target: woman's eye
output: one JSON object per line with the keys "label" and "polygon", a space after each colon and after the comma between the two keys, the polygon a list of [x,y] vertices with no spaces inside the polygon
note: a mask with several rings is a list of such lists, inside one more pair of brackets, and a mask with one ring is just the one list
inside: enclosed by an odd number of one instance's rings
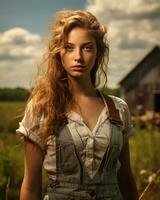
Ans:
{"label": "woman's eye", "polygon": [[65,48],[65,50],[71,52],[69,51],[73,51],[73,47],[68,45],[66,45]]}
{"label": "woman's eye", "polygon": [[91,46],[85,46],[84,49],[86,51],[93,51],[95,49]]}

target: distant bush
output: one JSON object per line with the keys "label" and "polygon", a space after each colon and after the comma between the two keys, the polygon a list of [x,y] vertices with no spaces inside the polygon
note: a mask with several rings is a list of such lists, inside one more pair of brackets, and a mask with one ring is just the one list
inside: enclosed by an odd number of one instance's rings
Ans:
{"label": "distant bush", "polygon": [[107,95],[111,95],[115,96],[120,97],[120,88],[118,87],[116,88],[106,88],[104,91],[105,94]]}
{"label": "distant bush", "polygon": [[[30,94],[30,91],[24,88],[18,87],[16,88],[0,88],[0,101],[26,101],[28,98]],[[120,96],[120,88],[116,88],[110,89],[112,88],[106,88],[104,91],[104,93],[109,95]]]}
{"label": "distant bush", "polygon": [[29,91],[27,89],[21,88],[13,88],[15,89],[9,88],[0,88],[0,101],[26,101],[28,99],[29,95]]}

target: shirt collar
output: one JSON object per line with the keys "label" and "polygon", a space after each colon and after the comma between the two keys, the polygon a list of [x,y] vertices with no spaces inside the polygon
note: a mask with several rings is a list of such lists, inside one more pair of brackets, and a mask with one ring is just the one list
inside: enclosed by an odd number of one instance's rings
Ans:
{"label": "shirt collar", "polygon": [[[74,112],[76,111],[71,110],[70,111],[66,113],[66,116],[68,120],[68,123],[75,122],[79,123],[80,124],[84,123],[82,116],[78,113]],[[99,93],[104,103],[104,107],[102,111],[101,112],[99,117],[101,117],[100,121],[101,123],[109,117],[109,113],[107,104],[104,96],[102,92],[98,90]]]}

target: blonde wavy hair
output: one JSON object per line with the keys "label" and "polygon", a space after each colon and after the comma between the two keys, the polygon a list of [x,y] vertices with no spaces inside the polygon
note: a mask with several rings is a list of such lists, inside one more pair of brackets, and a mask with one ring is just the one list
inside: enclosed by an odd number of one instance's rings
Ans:
{"label": "blonde wavy hair", "polygon": [[107,81],[106,71],[103,70],[103,66],[108,64],[104,62],[106,57],[108,62],[108,54],[109,50],[107,40],[105,39],[105,35],[107,31],[105,27],[99,23],[95,16],[93,16],[90,12],[86,11],[78,10],[66,10],[58,12],[56,16],[53,24],[51,30],[51,37],[49,38],[48,47],[39,70],[37,76],[36,83],[32,91],[30,96],[29,101],[32,100],[33,115],[41,116],[43,112],[43,133],[44,139],[50,135],[57,135],[60,127],[67,123],[66,113],[75,103],[72,91],[72,87],[70,83],[61,61],[60,54],[60,50],[63,48],[67,38],[68,33],[74,28],[77,27],[87,28],[92,33],[96,40],[97,49],[98,49],[95,63],[93,68],[91,71],[91,79],[92,83],[96,88],[96,80],[97,82],[96,74],[99,69],[104,73]]}

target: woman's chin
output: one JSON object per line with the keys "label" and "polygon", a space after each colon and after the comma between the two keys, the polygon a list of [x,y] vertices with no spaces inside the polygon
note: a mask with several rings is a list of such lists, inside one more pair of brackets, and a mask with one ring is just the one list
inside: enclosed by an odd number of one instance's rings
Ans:
{"label": "woman's chin", "polygon": [[77,78],[75,77],[79,78],[77,77],[83,77],[85,74],[83,72],[79,72],[77,71],[70,74],[70,76]]}

